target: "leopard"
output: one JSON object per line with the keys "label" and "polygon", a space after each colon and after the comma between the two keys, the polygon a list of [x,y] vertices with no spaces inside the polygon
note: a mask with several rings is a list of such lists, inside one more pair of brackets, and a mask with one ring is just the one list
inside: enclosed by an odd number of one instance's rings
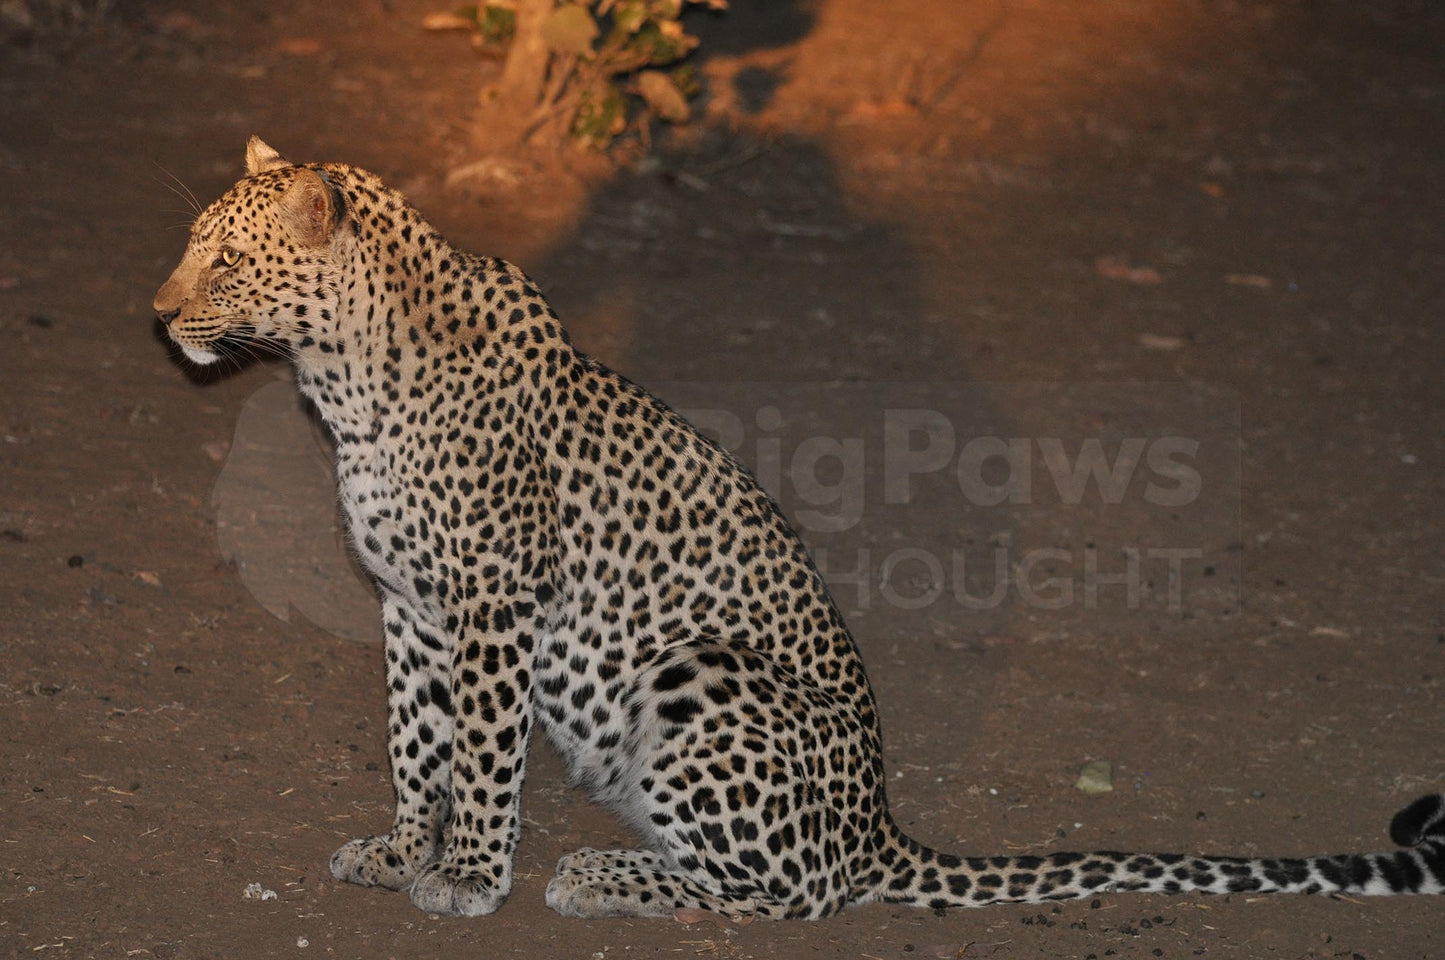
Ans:
{"label": "leopard", "polygon": [[963,855],[933,849],[906,834],[889,810],[878,704],[854,638],[798,534],[745,466],[659,399],[576,347],[538,287],[512,263],[455,250],[404,197],[367,171],[342,163],[292,163],[256,136],[246,145],[244,177],[196,218],[180,263],[153,298],[159,325],[188,362],[203,366],[252,354],[281,354],[332,438],[338,499],[353,550],[381,598],[389,769],[396,810],[388,830],[346,842],[329,861],[336,880],[408,892],[416,907],[438,916],[491,914],[511,892],[528,745],[539,727],[565,759],[570,778],[617,814],[641,839],[634,850],[582,849],[560,858],[544,902],[565,917],[667,916],[690,910],[735,917],[818,919],[869,901],[939,908],[1060,900],[1123,892],[1438,894],[1445,892],[1445,795],[1426,794],[1396,814],[1388,830],[1399,851],[1305,857],[1232,857],[1114,852]]}

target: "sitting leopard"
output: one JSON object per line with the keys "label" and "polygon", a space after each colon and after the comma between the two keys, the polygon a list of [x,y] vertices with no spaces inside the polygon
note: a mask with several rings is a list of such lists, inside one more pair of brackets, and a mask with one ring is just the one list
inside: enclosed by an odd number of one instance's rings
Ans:
{"label": "sitting leopard", "polygon": [[564,755],[574,777],[641,834],[645,850],[577,852],[561,859],[545,893],[548,906],[569,916],[668,915],[682,908],[775,918],[819,918],[870,900],[943,907],[1092,896],[1102,891],[1440,893],[1445,890],[1445,798],[1427,795],[1396,815],[1390,831],[1402,851],[1290,860],[1105,853],[967,857],[932,850],[905,835],[889,814],[876,703],[853,639],[796,534],[744,467],[650,394],[574,348],[542,295],[516,266],[454,250],[401,196],[368,172],[337,163],[294,165],[252,137],[243,179],[197,219],[182,260],[153,302],[170,338],[198,365],[259,345],[290,354],[298,383],[334,435],[339,493],[356,551],[382,597],[394,820],[388,833],[349,841],[332,856],[331,872],[342,881],[405,890],[428,913],[477,915],[494,911],[511,890],[527,744],[539,725]]}

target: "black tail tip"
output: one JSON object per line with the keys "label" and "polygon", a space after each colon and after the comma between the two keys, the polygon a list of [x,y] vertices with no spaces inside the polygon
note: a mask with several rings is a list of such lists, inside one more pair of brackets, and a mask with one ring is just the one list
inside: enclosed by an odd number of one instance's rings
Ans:
{"label": "black tail tip", "polygon": [[1395,815],[1391,822],[1389,832],[1391,839],[1397,844],[1404,847],[1413,847],[1428,839],[1445,839],[1445,794],[1432,794],[1421,797]]}

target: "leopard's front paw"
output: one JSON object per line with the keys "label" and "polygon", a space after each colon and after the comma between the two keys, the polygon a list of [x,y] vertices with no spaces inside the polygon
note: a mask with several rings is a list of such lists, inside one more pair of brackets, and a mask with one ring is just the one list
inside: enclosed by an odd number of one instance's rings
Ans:
{"label": "leopard's front paw", "polygon": [[393,890],[403,890],[412,883],[418,869],[429,857],[410,859],[398,849],[398,845],[390,836],[373,836],[353,840],[340,847],[333,855],[330,861],[331,874],[338,880],[363,886],[379,886]]}
{"label": "leopard's front paw", "polygon": [[496,881],[489,875],[476,869],[445,861],[427,865],[418,873],[411,889],[412,903],[430,914],[476,916],[493,913],[506,898],[508,890],[498,888]]}

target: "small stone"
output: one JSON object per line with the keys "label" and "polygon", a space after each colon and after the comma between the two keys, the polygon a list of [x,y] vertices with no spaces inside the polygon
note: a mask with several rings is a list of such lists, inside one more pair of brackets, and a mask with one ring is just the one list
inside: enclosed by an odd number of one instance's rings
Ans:
{"label": "small stone", "polygon": [[1075,785],[1076,789],[1087,794],[1095,795],[1113,791],[1112,770],[1112,764],[1108,761],[1091,761],[1082,767]]}

